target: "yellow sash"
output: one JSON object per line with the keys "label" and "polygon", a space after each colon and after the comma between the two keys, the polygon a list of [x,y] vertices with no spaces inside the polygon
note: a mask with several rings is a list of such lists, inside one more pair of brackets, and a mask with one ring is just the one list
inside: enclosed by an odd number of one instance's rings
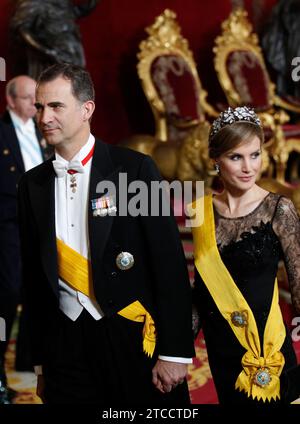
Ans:
{"label": "yellow sash", "polygon": [[135,301],[123,309],[118,312],[118,314],[128,319],[138,322],[144,322],[143,333],[143,350],[148,356],[152,357],[154,352],[156,341],[156,336],[155,325],[152,317],[142,305],[139,301]]}
{"label": "yellow sash", "polygon": [[58,260],[58,271],[59,277],[73,288],[81,292],[87,296],[93,299],[95,298],[93,288],[91,266],[90,261],[71,248],[59,239],[56,239],[57,246]]}
{"label": "yellow sash", "polygon": [[[193,234],[195,265],[222,315],[227,321],[239,342],[246,350],[241,362],[243,368],[236,381],[235,388],[246,392],[249,397],[265,400],[280,398],[280,377],[284,364],[284,357],[280,351],[285,338],[286,333],[279,304],[277,280],[275,278],[273,297],[271,306],[264,333],[263,348],[264,355],[262,358],[259,335],[255,319],[251,309],[223,263],[218,250],[215,237],[215,228],[212,195],[196,200],[196,207],[202,208],[204,203],[204,224],[192,229]],[[233,318],[234,314],[245,318],[246,326],[237,326]],[[259,385],[266,377],[264,370],[271,379],[266,385]]]}
{"label": "yellow sash", "polygon": [[[60,240],[56,239],[57,243],[58,261],[58,269],[59,277],[73,288],[83,293],[89,297],[95,299],[93,288],[90,262],[85,258]],[[152,357],[154,352],[156,340],[154,321],[151,316],[139,301],[135,301],[117,313],[128,319],[138,322],[144,322],[143,333],[143,347],[144,351],[148,356]]]}

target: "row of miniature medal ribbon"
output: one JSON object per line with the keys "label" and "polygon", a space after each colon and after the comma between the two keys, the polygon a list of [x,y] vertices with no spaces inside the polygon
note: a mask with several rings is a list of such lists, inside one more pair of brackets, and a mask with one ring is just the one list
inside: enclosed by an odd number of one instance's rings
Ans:
{"label": "row of miniature medal ribbon", "polygon": [[115,205],[114,198],[113,196],[103,196],[100,198],[91,200],[92,205],[93,215],[95,217],[99,216],[100,217],[104,217],[108,215],[112,216],[116,215],[117,209]]}
{"label": "row of miniature medal ribbon", "polygon": [[[100,198],[91,200],[92,205],[93,215],[95,217],[99,216],[102,217],[109,215],[111,216],[116,214],[117,208],[115,205],[113,196],[103,196]],[[124,270],[128,270],[133,266],[134,262],[134,258],[132,254],[128,252],[121,252],[116,259],[116,263],[119,269]]]}

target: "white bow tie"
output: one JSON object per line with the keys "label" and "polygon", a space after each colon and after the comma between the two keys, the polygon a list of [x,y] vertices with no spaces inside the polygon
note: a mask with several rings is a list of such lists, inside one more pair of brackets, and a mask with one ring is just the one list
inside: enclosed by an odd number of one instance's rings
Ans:
{"label": "white bow tie", "polygon": [[80,161],[79,160],[75,160],[70,162],[66,164],[58,160],[55,160],[51,163],[53,163],[53,167],[55,171],[58,178],[65,176],[68,171],[72,170],[78,173],[84,173],[84,167]]}

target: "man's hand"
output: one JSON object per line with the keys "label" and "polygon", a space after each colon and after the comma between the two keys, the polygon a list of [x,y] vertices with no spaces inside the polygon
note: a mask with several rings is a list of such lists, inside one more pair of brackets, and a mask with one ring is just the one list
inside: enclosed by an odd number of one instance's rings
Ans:
{"label": "man's hand", "polygon": [[179,384],[183,383],[184,380],[187,375],[187,371],[188,369],[187,364],[180,363],[161,360],[159,358],[152,371],[152,381],[156,388],[163,393],[168,393]]}
{"label": "man's hand", "polygon": [[37,396],[39,396],[43,402],[44,404],[45,402],[44,395],[44,391],[45,385],[44,376],[42,375],[38,375],[37,380],[37,387],[36,392]]}

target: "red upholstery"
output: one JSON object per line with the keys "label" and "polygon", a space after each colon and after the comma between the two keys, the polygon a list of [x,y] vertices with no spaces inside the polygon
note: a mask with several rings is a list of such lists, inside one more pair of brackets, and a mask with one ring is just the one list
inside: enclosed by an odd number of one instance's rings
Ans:
{"label": "red upholstery", "polygon": [[252,52],[240,50],[241,51],[235,51],[229,54],[226,61],[226,65],[227,71],[236,90],[241,98],[243,104],[246,104],[253,107],[258,111],[267,109],[269,106],[268,89],[270,81],[257,57]]}
{"label": "red upholstery", "polygon": [[189,67],[182,57],[174,55],[162,55],[154,60],[151,66],[151,72],[153,83],[165,107],[167,115],[171,119],[173,118],[185,121],[199,119],[202,115],[200,108],[198,95],[199,95],[196,83]]}
{"label": "red upholstery", "polygon": [[[299,138],[299,144],[300,142],[300,125],[290,124],[285,124],[281,126],[283,127],[282,128],[285,139],[287,140],[290,138]],[[273,135],[273,131],[269,128],[265,127],[264,129],[265,141],[266,142],[270,140],[270,139]]]}
{"label": "red upholstery", "polygon": [[[284,131],[285,138],[292,138],[296,137],[296,138],[300,137],[300,125],[290,124],[284,124],[286,125],[282,125],[283,133]],[[300,139],[299,142],[300,144]]]}
{"label": "red upholstery", "polygon": [[282,96],[282,99],[288,103],[297,107],[300,107],[300,99],[295,97],[291,95],[285,95],[287,96]]}

